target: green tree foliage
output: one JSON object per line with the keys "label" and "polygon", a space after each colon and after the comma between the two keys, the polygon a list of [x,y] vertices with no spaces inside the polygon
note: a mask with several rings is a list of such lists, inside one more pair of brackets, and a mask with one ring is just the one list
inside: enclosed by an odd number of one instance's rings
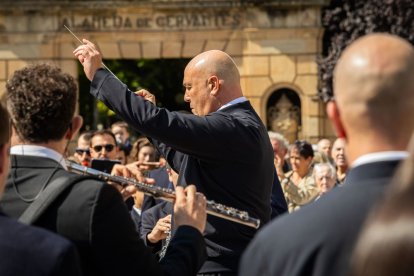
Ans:
{"label": "green tree foliage", "polygon": [[366,34],[377,32],[384,32],[394,34],[404,38],[414,44],[414,0],[332,0],[329,6],[325,8],[322,14],[322,23],[325,29],[322,57],[318,60],[320,85],[319,92],[322,99],[327,100],[333,98],[332,81],[332,76],[334,67],[343,49],[356,39]]}
{"label": "green tree foliage", "polygon": [[[140,60],[105,60],[104,62],[107,67],[123,82],[133,91],[135,91],[141,88],[145,88],[156,96],[158,106],[166,108],[170,110],[189,110],[188,104],[183,101],[184,92],[182,84],[184,68],[189,61],[188,59],[160,59],[150,60],[142,59]],[[83,72],[82,65],[79,66],[80,102],[80,113],[85,119],[84,128],[88,128],[95,129],[97,124],[101,124],[105,127],[109,127],[114,121],[121,120],[102,103],[98,102],[88,93],[90,84]]]}

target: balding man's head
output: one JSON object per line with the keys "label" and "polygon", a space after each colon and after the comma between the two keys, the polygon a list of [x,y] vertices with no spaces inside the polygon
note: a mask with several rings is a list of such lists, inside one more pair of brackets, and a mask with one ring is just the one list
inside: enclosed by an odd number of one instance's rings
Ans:
{"label": "balding man's head", "polygon": [[225,80],[234,82],[239,83],[240,79],[239,71],[233,59],[226,53],[222,51],[218,50],[211,50],[202,53],[198,55],[191,60],[187,66],[189,68],[196,68],[207,75],[205,76],[216,75]]}
{"label": "balding man's head", "polygon": [[336,66],[334,73],[334,91],[342,122],[349,138],[361,135],[368,140],[377,135],[379,143],[399,145],[408,144],[409,134],[413,131],[414,120],[414,51],[411,45],[404,40],[395,36],[384,34],[371,34],[355,41],[344,51]]}
{"label": "balding man's head", "polygon": [[184,100],[190,103],[190,106],[194,114],[202,116],[217,110],[221,106],[238,97],[242,96],[240,85],[240,76],[236,65],[231,57],[224,52],[217,50],[212,50],[199,54],[190,61],[185,70],[183,84],[186,89]]}

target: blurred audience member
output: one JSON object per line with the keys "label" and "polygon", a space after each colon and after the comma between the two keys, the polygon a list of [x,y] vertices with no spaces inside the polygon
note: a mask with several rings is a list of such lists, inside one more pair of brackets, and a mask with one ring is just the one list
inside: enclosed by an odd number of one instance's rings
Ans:
{"label": "blurred audience member", "polygon": [[126,155],[130,155],[129,154],[132,148],[131,138],[130,135],[129,128],[127,123],[123,121],[119,121],[111,125],[111,130],[115,137],[117,144],[123,144],[125,149]]}
{"label": "blurred audience member", "polygon": [[332,155],[336,169],[337,177],[337,184],[341,185],[342,184],[344,183],[348,169],[348,162],[345,153],[345,139],[343,138],[337,138],[333,144]]}
{"label": "blurred audience member", "polygon": [[311,144],[303,140],[301,141],[296,141],[290,146],[289,155],[290,163],[293,170],[287,173],[281,184],[288,204],[289,212],[297,210],[302,206],[314,200],[318,194],[318,193],[312,173],[311,167],[314,154]]}
{"label": "blurred audience member", "polygon": [[286,138],[281,134],[276,132],[271,131],[267,131],[270,139],[274,154],[274,162],[277,172],[279,179],[283,179],[284,178],[284,174],[288,172],[290,169],[288,162],[285,158],[288,151],[289,144]]}
{"label": "blurred audience member", "polygon": [[90,165],[91,156],[90,151],[90,143],[93,133],[92,131],[86,131],[79,135],[77,143],[77,148],[75,149],[74,158],[75,156],[75,161],[83,166],[85,166],[89,167]]}
{"label": "blurred audience member", "polygon": [[127,164],[128,156],[126,146],[122,144],[118,144],[117,160],[121,161],[122,166]]}
{"label": "blurred audience member", "polygon": [[137,161],[144,162],[155,162],[156,153],[156,149],[146,137],[142,137],[138,139],[137,139],[133,145],[131,152],[129,156],[129,163]]}
{"label": "blurred audience member", "polygon": [[327,163],[321,163],[315,164],[314,168],[313,169],[313,174],[315,182],[319,192],[318,196],[315,200],[319,199],[320,197],[328,192],[334,188],[336,183],[336,173],[335,169],[331,164],[326,162]]}
{"label": "blurred audience member", "polygon": [[319,140],[317,144],[317,151],[325,153],[328,156],[332,155],[331,154],[332,145],[330,140],[325,138],[324,138],[320,140]]}

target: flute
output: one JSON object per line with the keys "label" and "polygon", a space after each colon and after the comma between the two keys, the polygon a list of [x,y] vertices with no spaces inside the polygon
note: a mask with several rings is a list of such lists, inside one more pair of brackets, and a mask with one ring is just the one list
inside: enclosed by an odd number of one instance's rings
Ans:
{"label": "flute", "polygon": [[[140,191],[150,196],[171,202],[175,201],[175,193],[173,190],[139,182],[133,179],[123,178],[125,177],[111,175],[88,167],[82,166],[76,163],[70,161],[66,161],[67,166],[70,171],[80,174],[94,176],[106,182],[111,181],[122,186],[133,185]],[[208,214],[241,224],[257,229],[260,225],[260,220],[255,218],[250,217],[246,211],[241,211],[235,208],[226,206],[215,202],[211,200],[207,200],[206,207],[207,214]]]}

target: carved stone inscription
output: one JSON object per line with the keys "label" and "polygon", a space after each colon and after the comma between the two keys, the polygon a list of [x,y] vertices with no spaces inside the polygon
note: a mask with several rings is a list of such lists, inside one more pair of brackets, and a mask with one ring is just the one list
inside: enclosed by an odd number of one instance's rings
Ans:
{"label": "carved stone inscription", "polygon": [[196,13],[191,12],[189,13],[165,14],[156,13],[152,16],[135,14],[133,15],[121,15],[117,14],[109,15],[90,15],[86,16],[74,15],[62,16],[59,21],[60,26],[65,25],[77,30],[92,31],[122,31],[142,29],[171,29],[176,30],[187,29],[210,29],[221,28],[219,29],[236,28],[241,26],[242,17],[240,13],[233,13],[225,11],[210,13],[206,12]]}

